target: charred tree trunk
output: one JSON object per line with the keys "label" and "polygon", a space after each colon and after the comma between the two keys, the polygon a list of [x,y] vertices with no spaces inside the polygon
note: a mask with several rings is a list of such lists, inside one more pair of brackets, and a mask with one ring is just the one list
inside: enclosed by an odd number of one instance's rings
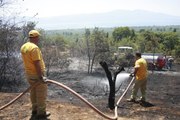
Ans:
{"label": "charred tree trunk", "polygon": [[108,106],[112,111],[115,107],[115,89],[116,77],[118,74],[119,73],[125,69],[123,67],[116,69],[118,70],[114,73],[114,77],[112,80],[112,75],[108,68],[108,66],[106,62],[105,61],[101,61],[99,64],[102,66],[105,72],[109,82],[110,90],[108,101]]}
{"label": "charred tree trunk", "polygon": [[103,68],[105,72],[109,82],[110,90],[108,102],[108,106],[112,111],[115,107],[114,105],[115,103],[115,80],[112,79],[112,76],[110,71],[109,71],[107,63],[103,61],[101,61],[100,64]]}

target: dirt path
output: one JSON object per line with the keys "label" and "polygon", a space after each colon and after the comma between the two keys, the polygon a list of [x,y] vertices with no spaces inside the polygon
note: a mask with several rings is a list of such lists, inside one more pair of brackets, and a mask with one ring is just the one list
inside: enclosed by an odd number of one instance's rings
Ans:
{"label": "dirt path", "polygon": [[[49,100],[48,99],[47,104],[48,111],[50,111],[52,115],[48,118],[50,118],[50,120],[104,120],[104,118],[99,115],[91,109],[85,105],[83,107],[81,106],[79,107],[69,103],[60,102],[60,101]],[[25,95],[25,96],[16,102],[12,105],[0,112],[0,120],[30,120],[31,116],[30,117],[31,112],[30,107],[31,107],[29,99],[29,95]],[[0,93],[1,95],[0,99],[1,103],[1,105],[9,101],[17,95],[16,93]],[[114,113],[111,111],[109,111],[108,115],[113,116]],[[81,101],[80,104],[82,104]],[[121,119],[120,117],[119,120]]]}

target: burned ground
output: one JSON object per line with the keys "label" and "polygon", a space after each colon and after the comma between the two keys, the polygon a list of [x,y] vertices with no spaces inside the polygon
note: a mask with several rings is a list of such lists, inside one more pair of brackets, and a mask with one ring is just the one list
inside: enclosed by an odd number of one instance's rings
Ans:
{"label": "burned ground", "polygon": [[[130,96],[131,88],[125,96],[121,103],[119,105],[118,110],[119,120],[123,119],[148,120],[176,120],[180,119],[180,79],[180,65],[173,65],[173,71],[157,71],[153,72],[149,71],[148,83],[147,88],[147,104],[143,105],[138,103],[131,103],[125,101]],[[93,73],[95,74],[89,75],[85,72],[81,72],[81,67],[78,71],[72,69],[67,72],[54,72],[50,75],[49,79],[54,79],[68,86],[84,97],[99,109],[107,114],[112,116],[115,114],[107,108],[108,97],[108,93],[106,87],[99,87],[99,80],[106,79],[103,69],[100,68],[99,70]],[[76,97],[64,90],[54,85],[48,85],[48,93],[47,108],[52,114],[50,117],[51,120],[104,120],[104,118],[99,115],[82,102]],[[0,120],[29,120],[31,111],[30,108],[29,94],[27,94],[12,105],[5,109],[0,112]],[[14,98],[18,93],[8,92],[0,92],[0,106],[1,106]],[[122,92],[123,91],[119,91],[116,96],[116,100],[118,99]],[[127,87],[128,81],[122,84]],[[92,80],[96,82],[88,82]],[[25,86],[20,89],[25,89]],[[88,81],[87,83],[84,81]]]}

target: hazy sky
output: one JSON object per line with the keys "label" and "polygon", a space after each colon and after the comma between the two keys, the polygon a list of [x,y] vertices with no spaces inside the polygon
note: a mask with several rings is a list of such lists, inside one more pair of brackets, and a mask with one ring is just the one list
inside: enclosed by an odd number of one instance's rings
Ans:
{"label": "hazy sky", "polygon": [[163,13],[171,15],[180,16],[180,0],[18,0],[18,5],[21,7],[18,7],[25,16],[32,16],[38,13],[38,17],[45,17],[56,16],[69,15],[87,13],[100,13],[105,12],[122,9],[125,10],[136,10],[138,9],[151,11],[156,12]]}

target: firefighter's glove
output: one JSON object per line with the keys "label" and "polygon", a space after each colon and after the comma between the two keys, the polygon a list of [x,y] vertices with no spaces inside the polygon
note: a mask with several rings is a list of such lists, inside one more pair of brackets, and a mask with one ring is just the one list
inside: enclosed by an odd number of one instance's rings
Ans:
{"label": "firefighter's glove", "polygon": [[134,73],[130,73],[130,77],[134,77],[136,75]]}
{"label": "firefighter's glove", "polygon": [[47,77],[46,77],[42,76],[44,77],[40,77],[40,82],[46,83]]}

